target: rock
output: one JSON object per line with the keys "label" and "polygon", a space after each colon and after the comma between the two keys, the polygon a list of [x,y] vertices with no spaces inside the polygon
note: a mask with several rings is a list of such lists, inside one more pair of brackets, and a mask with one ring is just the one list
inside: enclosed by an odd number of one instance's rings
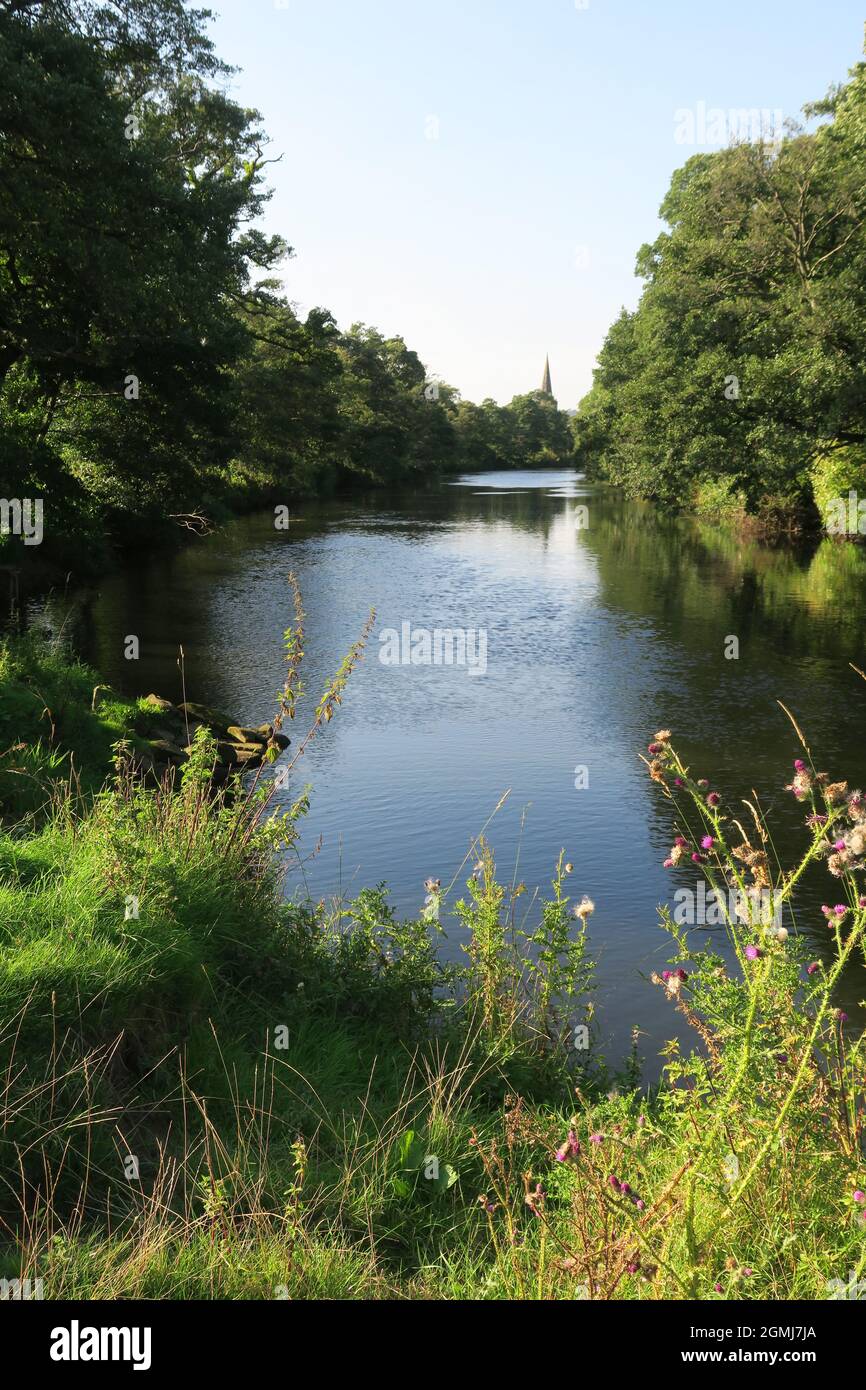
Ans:
{"label": "rock", "polygon": [[144,702],[164,712],[172,711],[176,709],[172,702],[153,693],[144,697]]}
{"label": "rock", "polygon": [[231,766],[247,764],[254,759],[262,759],[264,751],[260,744],[246,744],[221,740],[217,744],[217,753],[221,763]]}
{"label": "rock", "polygon": [[156,762],[174,762],[181,763],[186,760],[186,752],[168,739],[160,738],[149,740],[149,746]]}
{"label": "rock", "polygon": [[236,723],[233,719],[205,706],[192,702],[185,702],[178,707],[180,712],[207,725],[218,733],[224,735],[228,732],[229,728]]}
{"label": "rock", "polygon": [[262,747],[267,743],[267,737],[260,729],[248,728],[234,724],[228,727],[227,731],[229,738],[240,744],[253,744]]}

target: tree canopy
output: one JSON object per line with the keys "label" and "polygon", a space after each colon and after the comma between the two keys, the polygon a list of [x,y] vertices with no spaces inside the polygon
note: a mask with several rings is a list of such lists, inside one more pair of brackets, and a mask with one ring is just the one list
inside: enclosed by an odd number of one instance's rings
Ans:
{"label": "tree canopy", "polygon": [[272,158],[259,114],[232,101],[222,89],[227,70],[207,37],[208,13],[175,0],[0,0],[0,473],[5,494],[45,493],[52,531],[129,534],[161,524],[169,515],[185,516],[268,495],[309,493],[351,482],[394,483],[482,462],[503,466],[572,455],[565,417],[534,393],[505,407],[469,407],[447,384],[429,381],[424,365],[404,341],[362,324],[341,332],[325,307],[299,317],[274,274],[292,251],[286,241],[259,230]]}
{"label": "tree canopy", "polygon": [[646,282],[638,308],[615,321],[600,352],[592,390],[582,402],[575,423],[576,448],[582,465],[637,494],[671,503],[687,502],[704,483],[738,497],[748,513],[778,507],[803,510],[811,505],[815,464],[840,450],[859,461],[866,436],[866,63],[860,62],[845,85],[805,112],[826,119],[813,130],[791,125],[781,141],[738,142],[719,152],[697,154],[675,173],[660,212],[668,228],[637,256],[637,272]]}

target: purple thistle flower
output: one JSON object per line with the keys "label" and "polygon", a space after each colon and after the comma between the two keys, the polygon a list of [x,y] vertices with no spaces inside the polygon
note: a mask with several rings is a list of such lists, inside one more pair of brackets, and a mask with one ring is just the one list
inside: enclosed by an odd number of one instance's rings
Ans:
{"label": "purple thistle flower", "polygon": [[808,965],[806,972],[808,976],[810,976],[817,972],[820,968],[821,962],[815,961]]}
{"label": "purple thistle flower", "polygon": [[853,1196],[854,1201],[861,1205],[866,1203],[866,1193],[859,1189],[854,1191]]}
{"label": "purple thistle flower", "polygon": [[706,850],[711,850],[715,843],[714,837],[707,835],[702,838],[701,843],[702,847]]}
{"label": "purple thistle flower", "polygon": [[752,961],[760,959],[762,954],[761,950],[756,946],[750,945],[745,948],[745,955],[748,960]]}
{"label": "purple thistle flower", "polygon": [[590,1142],[595,1145],[600,1145],[603,1141],[603,1136],[601,1133],[597,1133],[590,1136]]}
{"label": "purple thistle flower", "polygon": [[707,797],[707,802],[710,807],[715,808],[719,806],[721,801],[721,796],[716,792],[710,792]]}

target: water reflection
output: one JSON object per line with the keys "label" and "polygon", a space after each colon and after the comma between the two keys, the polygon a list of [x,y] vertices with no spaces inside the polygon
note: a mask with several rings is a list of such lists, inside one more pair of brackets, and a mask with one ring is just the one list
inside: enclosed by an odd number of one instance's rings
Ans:
{"label": "water reflection", "polygon": [[[288,889],[330,896],[387,879],[401,912],[417,911],[428,874],[449,882],[504,791],[511,793],[489,830],[502,872],[527,883],[526,904],[548,882],[561,847],[575,864],[574,889],[596,900],[592,934],[601,958],[605,1023],[612,1053],[623,1050],[633,1023],[648,1030],[647,1052],[678,1029],[669,1008],[641,977],[664,962],[668,942],[656,926],[656,906],[690,879],[661,869],[671,836],[671,809],[650,785],[637,755],[660,724],[672,728],[691,766],[711,778],[730,802],[755,790],[773,818],[782,859],[801,842],[803,812],[781,791],[800,746],[777,700],[790,707],[808,734],[819,765],[859,786],[866,782],[866,750],[858,737],[866,686],[847,664],[863,665],[864,551],[829,541],[807,548],[771,548],[713,527],[673,518],[586,484],[571,472],[472,475],[425,492],[303,506],[288,532],[276,531],[268,514],[245,518],[178,554],[137,563],[76,597],[67,625],[83,654],[123,691],[181,697],[177,650],[184,646],[188,690],[250,724],[265,720],[282,677],[281,633],[291,619],[286,570],[298,573],[307,612],[307,690],[318,693],[375,606],[374,637],[327,737],[312,745],[287,796],[312,782],[313,808],[304,833],[306,860],[293,866]],[[474,678],[458,667],[386,666],[379,661],[378,633],[406,621],[423,628],[486,628],[488,673]],[[838,887],[821,869],[803,886],[799,923],[826,950],[818,904]],[[863,990],[861,968],[853,968],[845,982],[843,1003],[852,1017]],[[141,639],[140,661],[124,661],[123,638],[133,632]],[[44,617],[57,628],[67,607],[55,598],[42,605]],[[445,949],[459,951],[459,927],[451,921]],[[738,660],[724,658],[727,638],[739,640]],[[589,786],[576,790],[575,768],[586,766]],[[580,506],[589,506],[589,527],[578,526]]]}

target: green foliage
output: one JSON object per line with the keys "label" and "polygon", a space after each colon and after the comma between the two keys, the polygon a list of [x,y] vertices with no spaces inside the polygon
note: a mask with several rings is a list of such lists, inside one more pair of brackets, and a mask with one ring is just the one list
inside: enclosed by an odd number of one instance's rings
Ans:
{"label": "green foliage", "polygon": [[[842,501],[846,524],[852,519],[858,529],[859,515],[857,508],[860,500],[866,498],[866,448],[848,445],[817,455],[813,462],[810,475],[815,503],[824,526],[832,525],[834,518],[834,510]],[[857,493],[853,519],[848,516],[850,491]]]}
{"label": "green foliage", "polygon": [[593,387],[574,422],[578,459],[588,470],[637,494],[677,506],[691,501],[695,486],[712,485],[743,496],[747,511],[811,515],[811,461],[831,445],[863,445],[866,408],[866,342],[863,335],[866,270],[866,150],[862,136],[866,103],[866,64],[860,63],[823,113],[833,118],[810,133],[792,128],[781,142],[738,143],[716,153],[695,155],[674,176],[660,213],[668,226],[653,245],[640,249],[636,268],[646,284],[638,309],[615,322],[600,354]]}

